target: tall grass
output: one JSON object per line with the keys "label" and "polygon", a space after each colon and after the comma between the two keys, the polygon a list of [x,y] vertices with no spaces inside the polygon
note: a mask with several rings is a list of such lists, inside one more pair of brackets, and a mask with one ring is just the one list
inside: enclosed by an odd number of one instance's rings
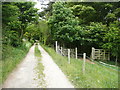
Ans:
{"label": "tall grass", "polygon": [[86,63],[85,72],[83,75],[82,69],[82,65],[83,61],[79,59],[73,59],[72,57],[71,62],[71,64],[68,64],[68,60],[67,57],[64,57],[56,53],[52,48],[45,46],[42,45],[42,46],[52,57],[55,62],[61,69],[66,75],[69,79],[74,85],[77,88],[118,88],[118,71],[112,70],[114,69],[107,68],[107,67],[96,64],[91,64],[87,62]]}
{"label": "tall grass", "polygon": [[[2,78],[2,84],[6,79],[7,77],[10,73],[17,65],[18,64],[21,62],[26,55],[28,51],[31,46],[31,43],[27,42],[24,42],[22,46],[20,47],[18,47],[16,48],[9,45],[3,45],[2,54],[2,63],[1,61],[2,65],[2,75],[0,75]],[[26,45],[27,43],[27,47]]]}

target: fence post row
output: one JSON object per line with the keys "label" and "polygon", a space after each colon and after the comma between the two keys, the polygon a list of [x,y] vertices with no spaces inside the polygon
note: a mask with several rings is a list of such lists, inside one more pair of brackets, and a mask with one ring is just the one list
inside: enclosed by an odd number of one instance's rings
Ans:
{"label": "fence post row", "polygon": [[55,43],[56,47],[56,51],[57,53],[57,48],[58,50],[57,45],[57,41]]}
{"label": "fence post row", "polygon": [[75,50],[76,60],[77,58],[77,48],[76,46]]}
{"label": "fence post row", "polygon": [[84,74],[85,72],[85,65],[86,57],[86,53],[83,53],[83,65],[82,70]]}
{"label": "fence post row", "polygon": [[68,62],[70,65],[70,49],[68,49]]}
{"label": "fence post row", "polygon": [[104,52],[104,60],[106,59],[105,56],[106,58],[105,53],[105,49]]}

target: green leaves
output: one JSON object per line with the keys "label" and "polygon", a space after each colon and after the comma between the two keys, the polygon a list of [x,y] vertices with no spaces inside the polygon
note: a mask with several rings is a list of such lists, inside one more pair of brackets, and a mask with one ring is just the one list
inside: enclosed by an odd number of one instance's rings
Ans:
{"label": "green leaves", "polygon": [[103,43],[103,47],[108,49],[112,51],[112,55],[117,56],[120,54],[120,22],[116,21],[114,21],[114,22],[110,24],[109,30],[106,34],[104,38],[104,41],[108,41],[104,44]]}
{"label": "green leaves", "polygon": [[[3,42],[4,42],[4,40],[7,45],[6,41],[7,42],[12,45],[15,46],[19,46],[19,45],[22,41],[23,37],[24,32],[25,34],[25,29],[29,23],[31,23],[38,22],[38,18],[37,11],[39,9],[35,9],[34,6],[35,4],[31,2],[3,2],[2,5],[2,15],[3,31],[3,40],[4,38]],[[5,39],[5,38],[9,38],[10,39]],[[14,30],[14,34],[13,32]],[[16,42],[13,42],[14,41]],[[18,43],[19,41],[19,44]]]}
{"label": "green leaves", "polygon": [[[113,54],[114,52],[114,56],[120,54],[119,49],[120,37],[120,25],[118,21],[116,21],[120,19],[120,15],[119,13],[120,11],[118,3],[101,3],[97,2],[91,3],[83,2],[85,3],[67,3],[57,2],[52,5],[53,6],[52,11],[52,16],[48,19],[48,23],[51,29],[51,35],[53,40],[56,40],[63,44],[67,46],[73,46],[73,47],[78,46],[79,48],[83,47],[86,49],[90,49],[91,47],[100,48],[104,48],[112,51]],[[92,51],[88,50],[88,54],[89,53]],[[83,51],[86,52],[87,50]],[[67,45],[66,44],[67,42]]]}
{"label": "green leaves", "polygon": [[94,20],[96,18],[94,18],[96,11],[93,7],[89,6],[81,5],[73,5],[75,6],[71,7],[71,10],[73,10],[73,14],[78,17],[79,17],[80,22],[83,23],[87,23]]}
{"label": "green leaves", "polygon": [[2,5],[2,20],[3,24],[8,24],[10,22],[19,20],[18,19],[19,14],[20,16],[19,8],[16,6],[12,4],[8,4],[4,3]]}
{"label": "green leaves", "polygon": [[27,32],[24,34],[24,37],[30,39],[28,40],[34,39],[35,40],[39,40],[45,44],[46,44],[47,40],[49,37],[49,32],[50,34],[47,22],[44,20],[39,21],[36,25],[35,22],[33,25],[32,23],[28,25],[25,31]]}
{"label": "green leaves", "polygon": [[[49,19],[48,22],[51,27],[52,31],[51,29],[51,35],[53,36],[54,40],[58,40],[62,41],[61,40],[65,42],[72,42],[76,39],[74,39],[74,35],[76,34],[76,28],[75,28],[78,24],[79,22],[72,13],[72,11],[68,8],[65,6],[65,3],[59,2],[55,3],[54,2],[53,7],[52,15]],[[76,36],[78,36],[77,34]]]}
{"label": "green leaves", "polygon": [[109,23],[114,21],[115,20],[116,20],[115,14],[113,13],[108,13],[106,17],[107,22]]}
{"label": "green leaves", "polygon": [[98,46],[103,44],[103,38],[106,32],[107,32],[107,28],[106,25],[101,24],[103,23],[96,23],[92,22],[91,21],[90,26],[86,26],[84,30],[85,31],[85,35],[84,38],[85,36],[85,41],[88,42],[90,43],[88,44],[94,44]]}

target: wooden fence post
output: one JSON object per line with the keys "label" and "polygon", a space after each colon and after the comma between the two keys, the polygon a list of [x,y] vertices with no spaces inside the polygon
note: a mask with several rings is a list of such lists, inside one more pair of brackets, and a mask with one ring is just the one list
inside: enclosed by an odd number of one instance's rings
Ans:
{"label": "wooden fence post", "polygon": [[100,48],[98,52],[99,52],[99,59],[101,59]]}
{"label": "wooden fence post", "polygon": [[57,41],[55,42],[56,48],[56,53],[58,51],[57,48],[58,50],[57,45]]}
{"label": "wooden fence post", "polygon": [[61,56],[62,54],[62,46],[61,48]]}
{"label": "wooden fence post", "polygon": [[106,56],[105,53],[106,55],[105,49],[103,55],[104,53],[104,58],[103,56],[104,60],[106,60]]}
{"label": "wooden fence post", "polygon": [[94,51],[95,53],[94,49],[95,50],[93,46],[92,48],[92,56],[91,54],[93,61],[94,59]]}
{"label": "wooden fence post", "polygon": [[68,62],[70,65],[70,49],[68,49]]}
{"label": "wooden fence post", "polygon": [[77,48],[76,46],[75,50],[76,60],[77,58]]}
{"label": "wooden fence post", "polygon": [[85,72],[85,65],[86,57],[86,53],[83,53],[83,63],[82,70],[84,74]]}

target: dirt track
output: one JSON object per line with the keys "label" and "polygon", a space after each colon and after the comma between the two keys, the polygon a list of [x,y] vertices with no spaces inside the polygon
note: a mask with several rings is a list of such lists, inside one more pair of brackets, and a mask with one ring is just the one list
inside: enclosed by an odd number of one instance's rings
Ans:
{"label": "dirt track", "polygon": [[42,58],[42,62],[44,66],[45,69],[44,70],[45,78],[47,86],[47,88],[74,88],[74,87],[68,80],[64,74],[60,69],[53,61],[52,59],[46,51],[40,46],[39,47],[39,48],[41,52]]}
{"label": "dirt track", "polygon": [[34,77],[35,79],[35,69],[34,69],[37,63],[37,61],[34,55],[34,50],[35,46],[32,46],[29,51],[27,55],[23,61],[22,61],[20,65],[18,65],[16,69],[11,73],[5,82],[3,87],[6,88],[33,88],[37,86],[37,84],[36,86],[37,82],[35,82]]}
{"label": "dirt track", "polygon": [[[33,45],[30,49],[26,57],[25,58],[17,67],[9,76],[5,82],[3,86],[3,88],[45,88],[43,87],[38,85],[38,81],[40,81],[35,79],[39,79],[36,76],[36,72],[35,68],[38,62],[36,58],[35,57],[34,53],[35,45]],[[44,79],[46,83],[47,88],[74,88],[74,87],[68,80],[64,74],[60,69],[53,61],[52,59],[46,51],[40,46],[39,45],[40,52],[41,50],[42,59],[42,63],[44,67],[44,71],[45,77]]]}

